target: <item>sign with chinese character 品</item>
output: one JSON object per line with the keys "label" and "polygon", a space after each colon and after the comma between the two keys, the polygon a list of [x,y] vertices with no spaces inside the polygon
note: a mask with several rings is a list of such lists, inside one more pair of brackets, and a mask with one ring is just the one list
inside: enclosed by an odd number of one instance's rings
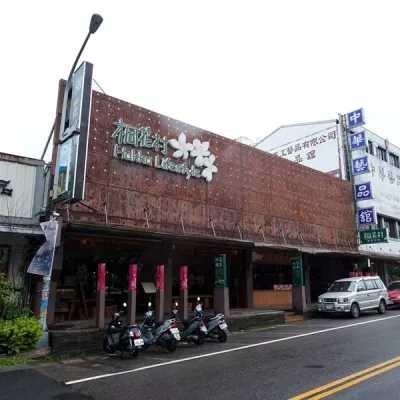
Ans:
{"label": "sign with chinese character \u54c1", "polygon": [[364,148],[366,148],[368,145],[367,135],[365,131],[363,131],[358,133],[354,133],[349,135],[350,147],[351,150],[356,150]]}
{"label": "sign with chinese character \u54c1", "polygon": [[359,175],[361,174],[370,172],[369,164],[368,160],[368,156],[363,156],[365,157],[356,158],[352,160],[352,167],[353,175]]}
{"label": "sign with chinese character \u54c1", "polygon": [[365,244],[384,243],[388,243],[388,229],[386,228],[381,228],[383,229],[367,230],[363,230],[359,232],[360,234],[360,244]]}
{"label": "sign with chinese character \u54c1", "polygon": [[376,224],[376,218],[375,211],[374,207],[371,207],[367,208],[357,209],[357,221],[359,225],[369,225]]}
{"label": "sign with chinese character \u54c1", "polygon": [[300,257],[294,258],[292,260],[292,285],[295,286],[304,286],[303,275],[303,261],[301,255]]}
{"label": "sign with chinese character \u54c1", "polygon": [[226,254],[218,254],[220,255],[216,255],[214,259],[215,275],[214,287],[217,288],[223,288],[227,287],[226,260]]}
{"label": "sign with chinese character \u54c1", "polygon": [[[122,119],[115,123],[116,129],[110,137],[116,140],[113,151],[114,158],[118,158],[124,161],[152,167],[166,171],[184,175],[186,179],[195,178],[204,178],[207,182],[211,182],[214,174],[218,172],[218,168],[214,164],[216,157],[209,151],[209,141],[201,142],[198,138],[194,139],[192,143],[187,142],[187,137],[182,131],[177,139],[169,139],[156,133],[151,132],[150,127],[137,127],[126,124]],[[171,157],[167,156],[169,147],[173,150]]]}
{"label": "sign with chinese character \u54c1", "polygon": [[367,182],[365,183],[356,184],[354,185],[355,191],[355,197],[357,201],[371,199],[373,199],[372,189],[371,186],[371,182]]}
{"label": "sign with chinese character \u54c1", "polygon": [[365,124],[364,112],[363,108],[361,108],[346,114],[346,119],[348,128],[354,128]]}

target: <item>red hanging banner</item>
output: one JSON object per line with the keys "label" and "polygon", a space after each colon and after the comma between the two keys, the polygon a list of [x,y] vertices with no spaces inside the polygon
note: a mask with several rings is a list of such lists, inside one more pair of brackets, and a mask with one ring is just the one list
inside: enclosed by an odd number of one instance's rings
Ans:
{"label": "red hanging banner", "polygon": [[157,276],[156,289],[160,291],[164,291],[164,265],[158,265],[157,268]]}
{"label": "red hanging banner", "polygon": [[137,264],[131,264],[129,267],[129,280],[128,285],[129,291],[136,291],[137,285]]}
{"label": "red hanging banner", "polygon": [[104,263],[100,263],[102,264],[98,264],[97,286],[97,291],[102,292],[106,291],[105,290],[105,282],[106,268],[106,264]]}
{"label": "red hanging banner", "polygon": [[187,274],[187,270],[188,270],[187,266],[181,266],[180,269],[180,289],[181,291],[188,290]]}

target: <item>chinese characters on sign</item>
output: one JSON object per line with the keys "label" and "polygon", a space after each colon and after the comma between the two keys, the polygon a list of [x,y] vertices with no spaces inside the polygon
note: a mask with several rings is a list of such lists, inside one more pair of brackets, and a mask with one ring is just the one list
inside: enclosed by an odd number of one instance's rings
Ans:
{"label": "chinese characters on sign", "polygon": [[[122,119],[115,123],[116,128],[111,137],[118,142],[114,145],[113,156],[122,160],[147,166],[150,166],[167,171],[176,173],[186,175],[186,179],[203,177],[207,182],[211,181],[214,173],[218,172],[217,168],[214,164],[216,157],[209,152],[209,142],[202,142],[198,139],[194,139],[192,143],[187,143],[185,134],[181,133],[177,139],[169,139],[162,137],[157,133],[153,134],[148,126],[139,128],[124,123]],[[174,151],[171,158],[167,156],[169,145]],[[147,150],[151,150],[158,154],[154,155],[148,154]],[[176,162],[180,159],[184,162]],[[194,159],[192,163],[188,161]]]}
{"label": "chinese characters on sign", "polygon": [[13,189],[9,188],[8,185],[10,184],[11,180],[5,181],[7,180],[0,180],[0,194],[3,195],[10,196],[11,198],[13,191]]}
{"label": "chinese characters on sign", "polygon": [[227,287],[226,265],[226,254],[218,254],[220,255],[216,255],[214,259],[215,275],[214,287],[217,288],[223,288]]}
{"label": "chinese characters on sign", "polygon": [[368,208],[358,209],[357,212],[357,221],[359,225],[369,225],[376,224],[376,219],[374,207],[370,207]]}
{"label": "chinese characters on sign", "polygon": [[383,243],[388,243],[388,229],[386,228],[382,228],[384,229],[366,230],[360,231],[360,244],[364,244]]}
{"label": "chinese characters on sign", "polygon": [[346,116],[347,124],[348,128],[354,128],[365,124],[364,112],[363,108],[361,108],[346,114]]}
{"label": "chinese characters on sign", "polygon": [[357,201],[362,200],[373,199],[372,191],[371,186],[371,182],[365,182],[367,183],[356,184],[354,185],[355,189],[355,196]]}
{"label": "chinese characters on sign", "polygon": [[307,140],[303,139],[293,145],[288,145],[273,153],[274,155],[282,157],[294,156],[293,161],[297,163],[302,163],[306,160],[312,160],[316,158],[317,154],[316,150],[316,146],[323,144],[329,141],[337,139],[337,134],[336,129],[334,129],[324,133],[320,132],[317,136]]}
{"label": "chinese characters on sign", "polygon": [[365,131],[362,132],[356,133],[354,133],[349,135],[350,139],[350,149],[352,150],[356,150],[367,147],[368,145],[367,135]]}
{"label": "chinese characters on sign", "polygon": [[364,157],[357,158],[352,160],[352,165],[353,175],[357,175],[369,172],[369,169],[368,156],[364,156]]}
{"label": "chinese characters on sign", "polygon": [[304,285],[303,280],[303,261],[301,255],[300,257],[292,259],[292,285],[295,286],[302,286]]}

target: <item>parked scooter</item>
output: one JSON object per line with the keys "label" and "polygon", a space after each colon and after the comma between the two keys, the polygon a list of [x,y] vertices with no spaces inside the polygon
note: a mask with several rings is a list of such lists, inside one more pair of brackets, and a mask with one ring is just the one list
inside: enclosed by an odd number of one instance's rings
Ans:
{"label": "parked scooter", "polygon": [[206,338],[216,339],[223,343],[227,341],[228,326],[225,320],[224,314],[219,313],[213,316],[205,316],[202,308],[202,304],[199,297],[197,297],[197,302],[195,310],[195,314],[201,318],[204,322],[208,333],[205,334]]}
{"label": "parked scooter", "polygon": [[[207,330],[202,320],[199,316],[195,314],[191,319],[183,320],[182,321],[183,326],[184,330],[180,332],[181,340],[188,343],[193,343],[198,346],[200,346],[204,343]],[[178,310],[178,303],[175,304],[176,309],[172,311],[171,315],[177,316]]]}
{"label": "parked scooter", "polygon": [[[153,312],[150,308],[151,306],[151,302],[148,303],[149,310],[145,314],[145,318],[140,328],[141,333],[144,341],[144,346],[143,350],[146,350],[152,345],[164,347],[170,352],[174,352],[177,348],[178,340],[180,340],[180,334],[178,329],[176,326],[175,316],[172,317],[172,319],[168,319],[164,321],[160,321],[156,322],[153,316]],[[153,333],[153,329],[157,329],[154,335]]]}
{"label": "parked scooter", "polygon": [[[121,351],[121,357],[125,351],[133,357],[137,357],[141,348],[144,344],[144,340],[142,339],[140,330],[138,325],[123,325],[119,319],[123,312],[122,307],[119,312],[113,314],[112,319],[107,328],[107,337],[104,338],[103,343],[103,350],[108,354],[113,354],[117,351]],[[127,307],[127,304],[123,302],[123,307]]]}

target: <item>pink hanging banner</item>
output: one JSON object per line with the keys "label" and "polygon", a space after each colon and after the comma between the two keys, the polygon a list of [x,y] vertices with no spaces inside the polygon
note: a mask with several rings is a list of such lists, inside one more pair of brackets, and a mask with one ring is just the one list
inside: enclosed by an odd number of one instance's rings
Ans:
{"label": "pink hanging banner", "polygon": [[371,276],[370,272],[366,272],[365,275],[366,276]]}
{"label": "pink hanging banner", "polygon": [[102,292],[106,291],[105,290],[105,282],[106,268],[106,264],[104,263],[100,263],[102,264],[98,264],[97,286],[97,291]]}
{"label": "pink hanging banner", "polygon": [[129,267],[129,280],[128,285],[129,291],[136,291],[137,285],[137,264],[131,264]]}
{"label": "pink hanging banner", "polygon": [[360,277],[362,277],[363,276],[363,272],[358,272],[357,276]]}
{"label": "pink hanging banner", "polygon": [[349,272],[349,276],[350,278],[355,276],[355,272]]}
{"label": "pink hanging banner", "polygon": [[157,268],[157,276],[156,289],[159,291],[164,291],[164,265],[158,265]]}
{"label": "pink hanging banner", "polygon": [[180,290],[183,291],[188,290],[188,283],[187,279],[188,279],[187,273],[188,269],[187,266],[181,266],[180,269]]}

